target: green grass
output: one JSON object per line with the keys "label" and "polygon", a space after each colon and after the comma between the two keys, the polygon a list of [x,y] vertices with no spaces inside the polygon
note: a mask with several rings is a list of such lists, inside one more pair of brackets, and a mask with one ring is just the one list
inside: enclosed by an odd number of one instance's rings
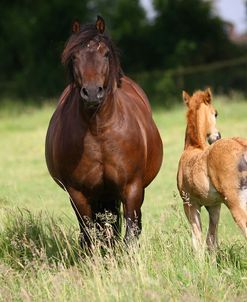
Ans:
{"label": "green grass", "polygon": [[[0,301],[158,301],[247,301],[247,247],[244,239],[227,209],[223,206],[219,227],[220,249],[214,254],[195,255],[191,248],[190,229],[186,220],[176,188],[176,173],[178,161],[183,148],[185,125],[185,109],[182,105],[166,111],[161,109],[154,112],[154,117],[159,127],[164,144],[165,157],[161,172],[147,190],[143,207],[143,231],[138,245],[130,248],[129,252],[120,244],[113,250],[107,249],[104,258],[96,246],[93,256],[84,255],[77,243],[78,231],[77,222],[66,193],[55,184],[47,172],[44,157],[44,143],[47,126],[54,108],[53,104],[40,107],[29,106],[23,108],[19,105],[6,102],[0,109],[0,136],[1,140],[0,159]],[[236,136],[247,136],[247,124],[246,120],[247,102],[238,97],[234,99],[216,98],[215,105],[219,113],[218,127],[223,137]],[[205,235],[207,227],[207,212],[201,211]]]}

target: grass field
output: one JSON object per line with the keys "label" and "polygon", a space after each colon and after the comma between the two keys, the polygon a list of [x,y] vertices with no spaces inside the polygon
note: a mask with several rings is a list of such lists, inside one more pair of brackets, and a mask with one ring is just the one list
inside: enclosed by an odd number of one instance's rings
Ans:
{"label": "grass field", "polygon": [[[78,232],[77,222],[66,194],[53,182],[47,171],[44,158],[44,143],[47,126],[55,105],[48,104],[41,107],[27,106],[23,109],[21,105],[7,103],[0,108],[0,224],[0,301],[160,301],[247,301],[247,247],[246,242],[231,217],[227,209],[223,206],[219,227],[220,249],[214,254],[195,255],[191,248],[190,230],[182,208],[182,203],[177,193],[176,184],[176,173],[178,161],[183,148],[185,125],[185,109],[182,105],[169,110],[161,109],[154,110],[154,117],[159,128],[164,143],[165,159],[160,173],[147,190],[143,207],[143,231],[138,246],[131,247],[128,253],[120,246],[113,251],[109,249],[103,257],[97,247],[92,257],[82,254],[77,242]],[[219,113],[218,127],[223,137],[236,136],[247,136],[247,102],[239,97],[228,99],[217,97],[214,103]],[[203,209],[202,216],[205,236],[207,228],[207,215]]]}

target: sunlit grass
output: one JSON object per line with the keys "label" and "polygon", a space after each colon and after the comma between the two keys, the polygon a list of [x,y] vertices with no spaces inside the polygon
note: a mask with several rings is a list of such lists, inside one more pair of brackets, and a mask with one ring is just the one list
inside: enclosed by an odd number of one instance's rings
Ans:
{"label": "sunlit grass", "polygon": [[[102,257],[100,248],[96,247],[92,257],[82,252],[78,244],[78,229],[77,222],[66,193],[55,184],[47,172],[44,156],[44,143],[47,126],[55,105],[45,105],[39,108],[32,106],[10,110],[13,105],[6,104],[0,110],[0,135],[1,139],[0,160],[0,301],[7,301],[223,301],[243,301],[247,299],[246,289],[247,283],[247,247],[244,239],[227,209],[223,206],[219,229],[220,250],[214,254],[204,253],[204,257],[198,257],[192,252],[191,245],[190,230],[182,209],[182,203],[177,193],[176,184],[176,174],[178,161],[183,148],[185,125],[185,108],[181,105],[168,111],[162,110],[154,112],[154,117],[160,130],[165,150],[164,163],[158,176],[146,191],[145,201],[142,209],[143,215],[143,232],[138,245],[129,248],[127,253],[125,245],[120,244],[114,249],[107,249]],[[223,137],[236,136],[247,136],[247,125],[246,121],[247,101],[232,99],[216,98],[215,105],[219,113],[218,127]],[[208,221],[206,211],[202,211],[202,216],[205,236]]]}

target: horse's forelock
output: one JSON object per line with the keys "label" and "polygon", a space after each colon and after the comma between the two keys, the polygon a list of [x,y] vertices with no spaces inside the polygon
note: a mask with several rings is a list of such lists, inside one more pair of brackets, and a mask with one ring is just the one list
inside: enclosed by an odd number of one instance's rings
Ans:
{"label": "horse's forelock", "polygon": [[62,55],[62,63],[68,70],[71,76],[72,68],[71,63],[73,54],[78,51],[81,47],[85,46],[92,40],[102,41],[109,48],[110,52],[110,77],[111,77],[110,81],[112,82],[116,80],[118,86],[120,86],[122,74],[121,66],[120,65],[118,53],[116,48],[114,44],[107,34],[99,34],[99,33],[94,25],[90,24],[82,27],[79,33],[73,33],[66,43]]}
{"label": "horse's forelock", "polygon": [[78,51],[81,47],[87,44],[90,40],[95,39],[98,33],[96,29],[91,25],[86,25],[77,33],[73,33],[67,41],[65,45],[65,47],[62,54],[62,62],[64,65],[68,64],[68,61],[71,60],[73,54]]}

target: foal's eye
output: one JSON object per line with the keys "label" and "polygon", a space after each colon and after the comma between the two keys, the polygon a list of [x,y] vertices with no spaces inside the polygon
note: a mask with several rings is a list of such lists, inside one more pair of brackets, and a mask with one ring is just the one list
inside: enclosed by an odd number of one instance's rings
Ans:
{"label": "foal's eye", "polygon": [[215,112],[215,116],[217,119],[218,114],[217,109]]}

